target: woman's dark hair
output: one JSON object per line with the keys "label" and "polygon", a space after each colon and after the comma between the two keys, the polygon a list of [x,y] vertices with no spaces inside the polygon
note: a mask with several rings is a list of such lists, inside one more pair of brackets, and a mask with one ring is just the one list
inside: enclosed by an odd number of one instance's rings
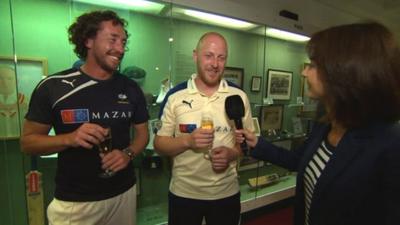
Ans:
{"label": "woman's dark hair", "polygon": [[400,51],[394,36],[387,28],[380,24],[373,22],[345,25],[334,27],[315,33],[307,45],[307,50],[310,60],[315,63],[318,74],[323,86],[325,93],[321,99],[327,107],[327,119],[330,121],[335,120],[339,123],[347,128],[361,127],[366,125],[371,122],[377,122],[381,121],[392,122],[400,119]]}
{"label": "woman's dark hair", "polygon": [[[95,11],[83,14],[77,18],[76,22],[71,25],[68,30],[69,36],[69,41],[75,45],[74,51],[80,59],[85,60],[87,53],[87,49],[85,44],[88,39],[95,37],[97,33],[101,28],[101,23],[105,21],[112,21],[113,25],[120,25],[125,28],[127,24],[125,20],[121,18],[114,12],[109,10],[103,11]],[[128,32],[125,30],[126,34]]]}

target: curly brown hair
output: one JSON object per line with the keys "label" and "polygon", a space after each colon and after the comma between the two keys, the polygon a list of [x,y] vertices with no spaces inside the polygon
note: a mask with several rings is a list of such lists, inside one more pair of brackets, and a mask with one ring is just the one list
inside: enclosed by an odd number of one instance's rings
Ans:
{"label": "curly brown hair", "polygon": [[[101,29],[101,23],[105,21],[112,21],[113,25],[120,25],[125,28],[127,26],[127,22],[123,19],[118,16],[115,12],[108,10],[103,11],[94,11],[83,14],[77,18],[75,22],[70,26],[68,30],[69,36],[69,41],[75,45],[74,51],[80,59],[84,60],[87,55],[87,49],[85,44],[88,39],[95,37],[99,29]],[[126,28],[124,32],[128,35]]]}
{"label": "curly brown hair", "polygon": [[320,100],[327,106],[327,117],[329,121],[335,120],[347,128],[363,127],[372,122],[393,122],[400,119],[400,50],[396,42],[393,34],[384,26],[375,22],[361,23],[337,26],[315,33],[307,45],[307,51],[310,59],[315,63],[318,74],[325,91],[324,97]]}

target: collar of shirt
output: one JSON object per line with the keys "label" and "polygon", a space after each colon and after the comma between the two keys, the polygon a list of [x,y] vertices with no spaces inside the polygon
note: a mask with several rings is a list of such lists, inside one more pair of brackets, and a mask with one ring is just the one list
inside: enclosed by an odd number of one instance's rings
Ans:
{"label": "collar of shirt", "polygon": [[[193,74],[192,74],[190,79],[188,80],[188,84],[187,86],[190,94],[192,94],[199,93],[199,92],[196,86],[195,81],[194,81],[197,76],[197,74],[195,73]],[[217,91],[217,92],[222,93],[227,93],[229,91],[228,86],[228,84],[226,80],[222,78],[220,82],[219,87]]]}

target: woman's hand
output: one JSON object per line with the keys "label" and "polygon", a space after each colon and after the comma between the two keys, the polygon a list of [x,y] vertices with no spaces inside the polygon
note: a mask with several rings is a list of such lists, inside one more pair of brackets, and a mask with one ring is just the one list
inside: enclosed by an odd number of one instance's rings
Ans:
{"label": "woman's hand", "polygon": [[241,143],[245,140],[248,146],[253,148],[257,144],[258,138],[254,133],[246,129],[242,129],[238,130],[235,130],[236,142],[240,144]]}

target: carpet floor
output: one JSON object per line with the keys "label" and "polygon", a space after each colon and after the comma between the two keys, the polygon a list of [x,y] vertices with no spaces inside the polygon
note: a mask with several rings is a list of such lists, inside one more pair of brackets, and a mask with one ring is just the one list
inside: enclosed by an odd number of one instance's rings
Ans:
{"label": "carpet floor", "polygon": [[242,215],[242,225],[293,225],[293,212],[292,201],[290,198],[289,200],[285,200],[281,202],[276,203],[272,205],[264,207],[260,209],[246,213]]}

